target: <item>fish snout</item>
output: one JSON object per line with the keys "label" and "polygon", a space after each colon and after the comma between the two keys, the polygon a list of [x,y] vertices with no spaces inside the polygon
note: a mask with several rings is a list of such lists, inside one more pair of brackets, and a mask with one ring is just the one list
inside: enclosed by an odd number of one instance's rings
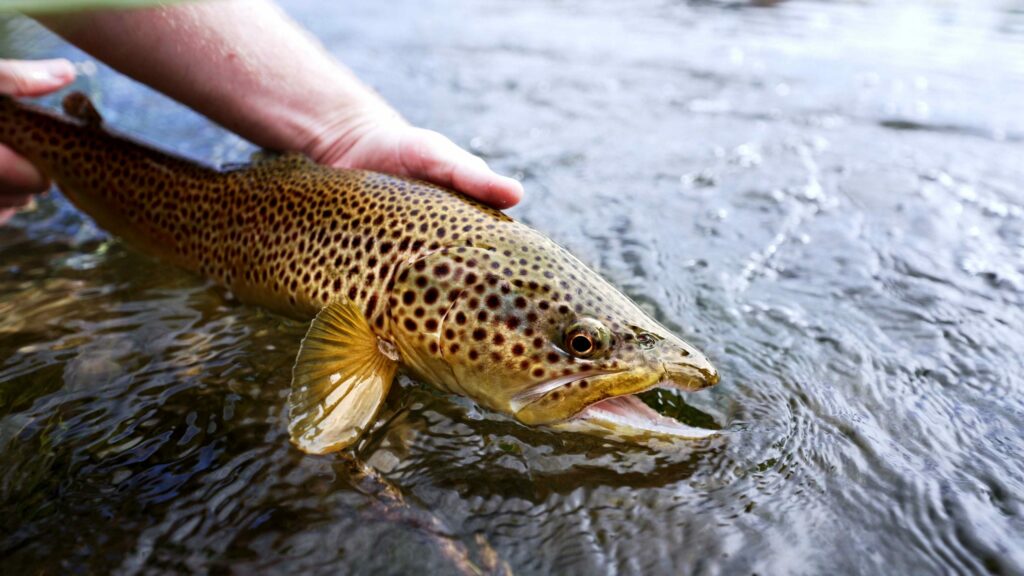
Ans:
{"label": "fish snout", "polygon": [[708,359],[702,353],[691,347],[687,346],[681,354],[664,362],[665,379],[675,387],[688,391],[695,391],[711,387],[719,382],[719,375],[717,370]]}

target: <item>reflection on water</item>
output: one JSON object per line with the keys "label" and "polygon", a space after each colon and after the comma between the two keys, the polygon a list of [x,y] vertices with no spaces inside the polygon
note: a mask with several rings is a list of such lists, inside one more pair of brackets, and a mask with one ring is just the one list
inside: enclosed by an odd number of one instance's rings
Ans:
{"label": "reflection on water", "polygon": [[[662,452],[528,429],[408,379],[393,391],[379,425],[362,443],[358,455],[381,475],[378,484],[357,475],[343,458],[303,456],[288,445],[284,413],[290,367],[305,326],[234,302],[201,281],[131,253],[54,196],[0,231],[0,559],[4,572],[124,571],[454,572],[453,549],[483,567],[492,553],[518,573],[1015,573],[1024,571],[1022,392],[1024,303],[1024,119],[1017,104],[1024,89],[1024,6],[1017,2],[634,2],[627,13],[610,3],[493,0],[469,4],[440,0],[385,7],[362,1],[333,14],[321,2],[288,2],[284,5],[416,122],[442,130],[525,181],[530,197],[514,213],[569,247],[716,360],[723,384],[700,394],[646,400],[695,423],[711,417],[725,435]],[[245,159],[246,146],[165,100],[102,69],[86,81],[113,124],[214,163]],[[3,55],[77,54],[18,22],[6,24]],[[379,482],[401,489],[403,506],[391,509]]]}

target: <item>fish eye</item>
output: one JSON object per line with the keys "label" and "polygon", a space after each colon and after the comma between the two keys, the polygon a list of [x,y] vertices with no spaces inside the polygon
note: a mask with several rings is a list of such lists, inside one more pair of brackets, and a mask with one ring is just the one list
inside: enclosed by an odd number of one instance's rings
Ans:
{"label": "fish eye", "polygon": [[606,351],[610,348],[611,334],[601,323],[593,319],[582,319],[572,324],[565,332],[565,349],[574,356],[582,358],[590,357],[602,350]]}
{"label": "fish eye", "polygon": [[585,355],[590,353],[594,347],[594,343],[590,336],[582,333],[577,333],[572,338],[570,342],[570,347],[575,354]]}

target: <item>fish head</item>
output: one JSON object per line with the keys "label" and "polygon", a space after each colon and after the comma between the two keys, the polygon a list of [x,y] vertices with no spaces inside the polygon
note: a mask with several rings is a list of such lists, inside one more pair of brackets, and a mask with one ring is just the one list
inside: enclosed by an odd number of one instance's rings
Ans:
{"label": "fish head", "polygon": [[625,296],[609,286],[594,282],[592,289],[600,290],[604,297],[600,300],[584,298],[584,303],[549,319],[545,336],[547,353],[543,355],[544,364],[553,368],[546,378],[537,378],[513,397],[509,407],[518,421],[531,425],[543,425],[559,429],[621,437],[665,436],[695,438],[713,435],[714,431],[695,428],[659,414],[646,405],[637,395],[656,387],[669,387],[688,392],[704,389],[719,382],[718,373],[706,356],[658,323]]}
{"label": "fish head", "polygon": [[[718,382],[717,370],[699,350],[680,339],[575,257],[527,227],[505,236],[516,240],[508,245],[482,249],[462,248],[432,255],[427,263],[417,267],[424,276],[410,277],[408,283],[434,293],[429,302],[445,301],[436,310],[437,322],[419,320],[429,313],[407,289],[398,301],[397,330],[426,325],[430,331],[412,331],[399,338],[403,357],[414,372],[488,408],[510,414],[523,424],[627,438],[641,436],[703,437],[715,434],[659,415],[635,395],[657,387],[668,386],[687,391],[701,390]],[[431,271],[444,271],[440,278]]]}

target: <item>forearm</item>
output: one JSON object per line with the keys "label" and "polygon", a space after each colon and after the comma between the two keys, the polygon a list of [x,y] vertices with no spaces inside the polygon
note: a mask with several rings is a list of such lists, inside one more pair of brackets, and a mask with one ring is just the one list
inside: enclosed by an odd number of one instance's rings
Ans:
{"label": "forearm", "polygon": [[300,150],[316,156],[325,139],[337,140],[339,129],[358,130],[358,119],[396,117],[396,112],[337,61],[275,5],[267,0],[219,0],[165,7],[41,17],[41,22],[74,44],[127,75],[156,88],[260,146],[281,150]]}
{"label": "forearm", "polygon": [[317,162],[331,167],[371,170],[420,179],[460,191],[495,207],[511,207],[523,194],[519,182],[492,172],[484,161],[462,149],[441,134],[408,125],[379,96],[363,84],[269,0],[209,0],[204,2],[131,10],[108,10],[41,17],[40,21],[76,45],[120,71],[167,94],[258,145],[275,150],[304,152]]}

